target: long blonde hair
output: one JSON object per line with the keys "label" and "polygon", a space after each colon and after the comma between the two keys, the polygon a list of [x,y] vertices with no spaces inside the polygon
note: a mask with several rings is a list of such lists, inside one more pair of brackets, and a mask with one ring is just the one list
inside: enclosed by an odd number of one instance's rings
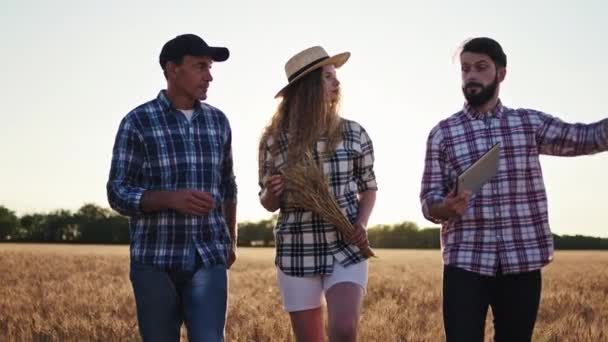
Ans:
{"label": "long blonde hair", "polygon": [[[342,120],[338,113],[340,98],[339,94],[335,101],[327,102],[322,79],[322,68],[313,71],[285,89],[281,101],[262,135],[260,142],[261,147],[270,137],[275,142],[274,146],[279,146],[279,142],[283,133],[287,133],[289,137],[287,144],[287,163],[290,164],[302,159],[306,151],[313,151],[318,140],[323,137],[327,139],[325,151],[318,151],[323,158],[333,155],[336,147],[342,139]],[[273,155],[279,153],[278,149],[270,150]]]}

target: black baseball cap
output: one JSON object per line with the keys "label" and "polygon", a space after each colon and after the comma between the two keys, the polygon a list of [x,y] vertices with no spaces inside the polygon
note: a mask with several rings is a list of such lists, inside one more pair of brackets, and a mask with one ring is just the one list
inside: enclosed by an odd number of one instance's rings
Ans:
{"label": "black baseball cap", "polygon": [[159,60],[160,65],[163,70],[168,62],[180,62],[185,55],[198,56],[209,56],[213,61],[220,62],[227,60],[229,56],[229,50],[225,47],[214,47],[210,46],[201,38],[194,34],[182,34],[168,41],[163,47],[160,53]]}

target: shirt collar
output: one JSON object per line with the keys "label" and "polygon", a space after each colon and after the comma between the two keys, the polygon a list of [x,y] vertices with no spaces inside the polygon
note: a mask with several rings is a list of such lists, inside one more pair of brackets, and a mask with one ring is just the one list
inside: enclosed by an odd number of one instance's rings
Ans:
{"label": "shirt collar", "polygon": [[[167,113],[177,111],[179,111],[172,104],[166,93],[166,90],[161,90],[158,95],[157,99],[166,114]],[[196,101],[194,106],[193,108],[195,113],[203,108],[202,107],[200,101]]]}
{"label": "shirt collar", "polygon": [[496,118],[500,119],[504,112],[505,108],[502,103],[499,99],[495,107],[490,111],[486,113],[482,113],[471,106],[467,103],[464,104],[463,111],[469,118],[473,120],[477,120],[487,118]]}

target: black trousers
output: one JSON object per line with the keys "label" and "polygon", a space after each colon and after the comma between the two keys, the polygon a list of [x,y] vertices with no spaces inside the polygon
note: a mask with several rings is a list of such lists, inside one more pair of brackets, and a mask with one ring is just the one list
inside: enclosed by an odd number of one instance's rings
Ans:
{"label": "black trousers", "polygon": [[443,283],[443,309],[444,325],[447,342],[483,342],[485,323],[488,307],[491,307],[494,318],[495,342],[522,342],[531,340],[539,306],[541,290],[541,270],[517,274],[503,274],[499,272],[495,277],[482,275],[451,266],[444,266]]}

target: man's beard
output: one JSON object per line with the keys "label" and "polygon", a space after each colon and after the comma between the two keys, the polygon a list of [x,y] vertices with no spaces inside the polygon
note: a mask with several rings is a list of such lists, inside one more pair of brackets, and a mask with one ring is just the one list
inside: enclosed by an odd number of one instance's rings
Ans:
{"label": "man's beard", "polygon": [[[496,77],[494,81],[490,84],[484,87],[481,83],[475,82],[470,82],[465,85],[462,89],[465,98],[468,104],[473,107],[478,107],[483,105],[490,101],[495,94],[497,89],[498,83],[498,77]],[[481,88],[477,93],[471,93],[466,91],[473,86]]]}

